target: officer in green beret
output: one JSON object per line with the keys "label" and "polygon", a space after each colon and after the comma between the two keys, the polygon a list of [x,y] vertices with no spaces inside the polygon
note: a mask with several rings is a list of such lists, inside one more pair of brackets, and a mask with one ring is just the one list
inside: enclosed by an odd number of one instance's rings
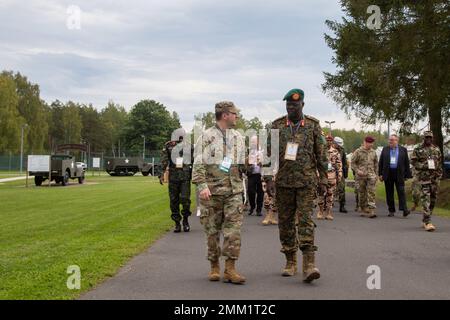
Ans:
{"label": "officer in green beret", "polygon": [[[326,155],[326,143],[322,135],[322,130],[318,120],[303,113],[305,93],[300,89],[292,89],[284,97],[287,114],[273,121],[272,129],[279,129],[279,162],[278,171],[275,183],[271,181],[270,176],[265,177],[269,189],[276,188],[276,204],[279,216],[279,234],[282,247],[281,251],[286,255],[286,265],[282,272],[282,276],[294,276],[297,271],[297,250],[300,249],[303,255],[303,281],[309,283],[321,276],[315,265],[315,252],[317,248],[314,243],[314,233],[315,225],[312,219],[313,209],[318,187],[325,192],[328,181],[327,176],[328,161]],[[298,229],[295,223],[298,219]]]}

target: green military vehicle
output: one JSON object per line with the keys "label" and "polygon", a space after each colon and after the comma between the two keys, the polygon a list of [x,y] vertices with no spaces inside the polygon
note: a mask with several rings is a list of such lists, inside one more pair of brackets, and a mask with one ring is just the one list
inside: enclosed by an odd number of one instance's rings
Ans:
{"label": "green military vehicle", "polygon": [[[81,184],[85,181],[85,169],[81,165],[76,163],[76,160],[74,156],[66,155],[51,155],[51,170],[50,181],[54,180],[57,184],[61,183],[64,187],[69,184],[69,179],[78,179],[78,183]],[[41,186],[43,182],[49,178],[49,172],[36,172],[30,171],[28,176],[34,176],[35,184],[37,186]]]}
{"label": "green military vehicle", "polygon": [[106,159],[106,163],[105,167],[108,174],[112,176],[132,176],[139,172],[141,172],[143,176],[147,176],[152,173],[152,164],[144,162],[142,158],[138,157],[123,157],[121,158],[110,158]]}

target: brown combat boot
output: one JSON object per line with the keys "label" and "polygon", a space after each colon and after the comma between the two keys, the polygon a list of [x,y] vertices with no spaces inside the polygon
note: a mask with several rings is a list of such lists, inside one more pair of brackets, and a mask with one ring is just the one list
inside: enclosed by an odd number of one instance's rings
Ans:
{"label": "brown combat boot", "polygon": [[375,213],[374,209],[367,209],[367,213],[369,218],[376,218],[377,216]]}
{"label": "brown combat boot", "polygon": [[231,259],[227,259],[225,263],[225,269],[223,277],[223,281],[226,282],[230,282],[234,284],[241,284],[245,283],[246,279],[236,271],[235,266],[235,260]]}
{"label": "brown combat boot", "polygon": [[216,261],[211,261],[211,269],[208,275],[208,280],[211,281],[219,281],[220,279],[220,265],[218,260]]}
{"label": "brown combat boot", "polygon": [[275,212],[271,211],[270,223],[274,225],[278,225],[278,220],[277,220]]}
{"label": "brown combat boot", "polygon": [[322,220],[324,219],[324,215],[322,210],[323,209],[319,207],[319,209],[317,213],[317,219]]}
{"label": "brown combat boot", "polygon": [[436,228],[435,227],[431,222],[426,222],[428,223],[423,223],[423,226],[426,231],[431,232],[435,231]]}
{"label": "brown combat boot", "polygon": [[295,252],[291,253],[286,253],[286,265],[282,272],[282,276],[294,276],[297,272],[297,253]]}
{"label": "brown combat boot", "polygon": [[266,213],[266,215],[263,221],[262,220],[262,224],[267,226],[268,225],[269,225],[271,221],[271,217],[272,213],[271,210],[268,210]]}
{"label": "brown combat boot", "polygon": [[315,255],[314,251],[307,251],[303,252],[303,281],[307,283],[311,283],[312,281],[320,278],[320,274],[319,270],[315,266]]}
{"label": "brown combat boot", "polygon": [[328,209],[327,214],[325,218],[327,220],[334,220],[333,213],[332,214],[332,209]]}

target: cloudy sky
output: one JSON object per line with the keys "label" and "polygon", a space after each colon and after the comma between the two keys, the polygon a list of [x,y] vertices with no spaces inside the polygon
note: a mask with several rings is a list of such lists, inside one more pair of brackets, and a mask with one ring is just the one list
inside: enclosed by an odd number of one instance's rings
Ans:
{"label": "cloudy sky", "polygon": [[[321,92],[320,85],[324,80],[322,72],[335,70],[331,60],[332,52],[325,44],[323,34],[328,31],[324,23],[326,19],[338,19],[343,15],[337,0],[258,1],[254,0],[229,0],[220,2],[203,0],[156,1],[140,0],[118,1],[95,0],[87,1],[64,1],[42,0],[24,1],[0,0],[0,68],[21,72],[40,85],[42,98],[48,101],[58,99],[64,101],[70,100],[93,104],[100,109],[111,99],[129,109],[141,99],[152,99],[162,102],[171,111],[177,111],[184,127],[192,128],[194,114],[213,110],[214,102],[221,100],[233,100],[247,119],[257,115],[264,123],[282,115],[285,110],[282,98],[289,89],[296,87],[305,89],[306,103],[305,112],[320,119],[336,121],[336,127],[351,129],[361,127],[355,117],[348,120],[334,103]],[[76,11],[74,5],[81,10],[78,28]]]}

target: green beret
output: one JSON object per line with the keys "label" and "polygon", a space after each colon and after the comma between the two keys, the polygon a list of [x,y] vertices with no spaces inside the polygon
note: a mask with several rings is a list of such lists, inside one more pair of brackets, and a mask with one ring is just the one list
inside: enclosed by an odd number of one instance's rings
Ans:
{"label": "green beret", "polygon": [[303,101],[304,99],[304,91],[300,89],[292,89],[284,96],[283,101],[287,100],[288,101]]}

